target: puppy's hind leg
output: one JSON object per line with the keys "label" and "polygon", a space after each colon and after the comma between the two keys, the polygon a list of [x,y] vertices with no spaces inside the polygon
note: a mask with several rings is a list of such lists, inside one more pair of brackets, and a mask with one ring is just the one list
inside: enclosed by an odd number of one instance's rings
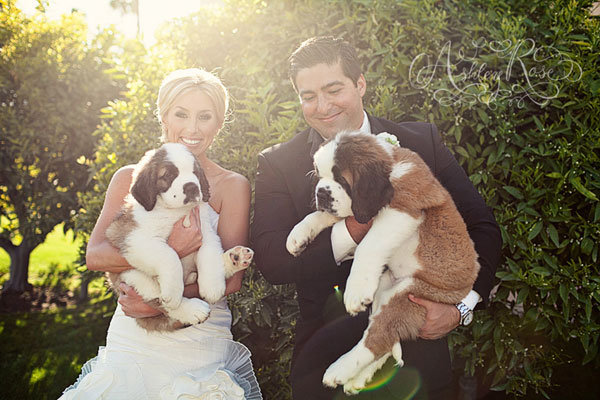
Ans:
{"label": "puppy's hind leg", "polygon": [[186,325],[194,325],[203,322],[208,318],[210,311],[210,306],[203,300],[196,298],[183,298],[178,308],[168,311],[168,316],[171,318],[181,322]]}
{"label": "puppy's hind leg", "polygon": [[347,382],[344,386],[344,392],[347,394],[357,394],[360,390],[364,389],[371,380],[374,375],[385,363],[391,354],[392,353],[387,353],[382,357],[368,365],[364,368],[353,378]]}
{"label": "puppy's hind leg", "polygon": [[147,274],[135,269],[130,269],[120,274],[120,279],[125,283],[133,287],[136,291],[146,302],[159,299],[161,294],[159,285],[155,279]]}
{"label": "puppy's hind leg", "polygon": [[[153,251],[139,251],[126,256],[127,261],[138,270],[150,276],[155,276],[160,288],[160,294],[159,298],[164,307],[168,309],[174,309],[178,307],[182,299],[184,286],[183,281],[183,268],[180,259],[175,251],[163,241],[145,241],[139,244],[140,248],[143,246]],[[134,241],[133,246],[138,245]]]}
{"label": "puppy's hind leg", "polygon": [[327,369],[324,374],[322,382],[326,386],[334,388],[339,385],[345,385],[359,375],[361,371],[375,360],[375,356],[365,345],[365,339],[364,336],[355,347],[341,357],[331,365]]}

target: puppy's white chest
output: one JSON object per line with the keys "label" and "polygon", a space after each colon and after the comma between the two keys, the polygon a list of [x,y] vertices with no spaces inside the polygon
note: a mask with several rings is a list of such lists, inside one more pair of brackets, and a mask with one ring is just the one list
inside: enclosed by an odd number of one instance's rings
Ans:
{"label": "puppy's white chest", "polygon": [[413,276],[418,270],[422,269],[422,265],[420,263],[416,254],[419,243],[419,236],[418,231],[415,231],[407,237],[405,241],[399,243],[392,253],[388,266],[396,280]]}

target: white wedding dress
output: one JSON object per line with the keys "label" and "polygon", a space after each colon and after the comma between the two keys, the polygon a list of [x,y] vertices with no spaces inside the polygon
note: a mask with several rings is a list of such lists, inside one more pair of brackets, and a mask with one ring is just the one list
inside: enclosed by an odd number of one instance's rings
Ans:
{"label": "white wedding dress", "polygon": [[[138,326],[134,319],[126,316],[118,304],[109,327],[105,347],[100,347],[98,355],[84,364],[81,374],[75,383],[64,391],[59,400],[90,399],[172,399],[231,400],[244,399],[248,400],[263,399],[254,373],[249,351],[244,345],[233,340],[230,329],[232,320],[225,298],[212,306],[209,318],[203,323],[170,332],[149,332]],[[212,221],[215,231],[219,215],[214,211]]]}

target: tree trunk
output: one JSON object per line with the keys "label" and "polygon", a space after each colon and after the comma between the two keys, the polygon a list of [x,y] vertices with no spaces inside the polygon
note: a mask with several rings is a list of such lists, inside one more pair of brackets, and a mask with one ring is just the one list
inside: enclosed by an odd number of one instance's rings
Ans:
{"label": "tree trunk", "polygon": [[6,250],[9,252],[11,261],[10,268],[10,277],[3,287],[3,293],[11,292],[16,293],[21,293],[32,288],[32,285],[28,283],[28,272],[30,256],[32,249],[27,244],[24,239],[23,242],[18,246],[14,246]]}
{"label": "tree trunk", "polygon": [[90,280],[89,275],[89,274],[84,273],[82,277],[79,296],[79,302],[86,302],[88,299],[88,288]]}

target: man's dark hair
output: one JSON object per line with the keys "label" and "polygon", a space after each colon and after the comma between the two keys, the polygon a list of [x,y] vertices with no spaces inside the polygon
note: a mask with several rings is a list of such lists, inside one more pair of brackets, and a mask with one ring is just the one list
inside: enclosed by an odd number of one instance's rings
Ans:
{"label": "man's dark hair", "polygon": [[340,38],[335,38],[332,36],[324,36],[320,37],[315,37],[305,40],[292,54],[289,59],[289,76],[292,82],[294,88],[297,92],[296,79],[298,73],[301,69],[313,67],[318,64],[324,63],[328,65],[333,65],[340,62],[344,75],[350,79],[356,85],[357,82],[362,72],[355,49],[347,42]]}

